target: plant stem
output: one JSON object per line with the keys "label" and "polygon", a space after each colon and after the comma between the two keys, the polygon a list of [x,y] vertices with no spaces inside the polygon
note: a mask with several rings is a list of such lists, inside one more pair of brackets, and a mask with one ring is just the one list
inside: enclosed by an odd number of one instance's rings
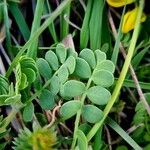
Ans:
{"label": "plant stem", "polygon": [[2,122],[2,125],[4,121],[4,126],[3,124],[2,128],[0,128],[0,133],[6,130],[6,128],[16,115],[17,112],[19,112],[15,109],[12,109],[12,110],[9,114]]}
{"label": "plant stem", "polygon": [[144,1],[142,0],[140,0],[139,5],[139,7],[137,17],[136,19],[134,31],[132,37],[129,48],[127,56],[125,60],[125,62],[122,69],[121,73],[117,82],[111,98],[107,105],[106,106],[104,110],[104,115],[102,119],[102,120],[95,124],[88,134],[87,136],[87,140],[90,141],[91,139],[95,134],[100,127],[101,127],[105,120],[113,105],[118,96],[122,86],[128,70],[131,60],[133,55],[137,40],[139,34],[140,26],[140,20],[141,18],[144,5]]}
{"label": "plant stem", "polygon": [[36,29],[36,31],[30,39],[22,48],[14,59],[12,63],[8,69],[8,71],[6,73],[6,77],[8,78],[13,70],[13,69],[16,65],[20,57],[30,45],[33,41],[37,39],[44,30],[53,22],[56,17],[60,15],[63,10],[69,5],[72,0],[66,0],[62,2],[58,7],[51,15],[51,16],[46,20],[45,21],[37,31]]}
{"label": "plant stem", "polygon": [[[74,131],[73,140],[71,148],[71,150],[73,150],[75,147],[77,136],[77,132],[80,120],[80,118],[82,111],[82,107],[83,107],[86,96],[86,92],[82,95],[81,100],[81,106],[80,110],[78,110],[76,117]],[[90,87],[92,80],[90,77],[89,79],[86,86],[86,90]]]}

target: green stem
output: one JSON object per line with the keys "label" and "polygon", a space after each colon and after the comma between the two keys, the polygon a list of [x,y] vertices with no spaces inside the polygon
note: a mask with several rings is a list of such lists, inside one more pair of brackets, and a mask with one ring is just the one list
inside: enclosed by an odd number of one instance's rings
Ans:
{"label": "green stem", "polygon": [[13,70],[13,69],[16,65],[20,57],[30,45],[33,41],[37,39],[44,30],[53,22],[56,17],[60,15],[63,10],[70,4],[71,0],[66,0],[62,2],[56,10],[52,13],[50,17],[46,20],[45,21],[41,26],[33,35],[28,41],[22,48],[14,59],[9,68],[8,67],[8,71],[6,73],[6,77],[8,78]]}
{"label": "green stem", "polygon": [[3,131],[5,131],[7,126],[8,126],[13,119],[16,115],[16,113],[19,111],[15,109],[12,109],[12,110],[9,114],[3,121],[2,124],[4,121],[4,125],[3,125],[1,129],[0,127],[0,132]]}
{"label": "green stem", "polygon": [[88,141],[92,140],[91,139],[96,133],[100,127],[101,127],[105,120],[113,105],[119,94],[125,78],[131,61],[133,55],[137,40],[139,34],[140,26],[140,22],[141,18],[144,5],[144,1],[142,0],[140,0],[138,12],[135,24],[135,26],[134,30],[130,44],[127,56],[125,60],[124,66],[123,67],[121,73],[117,82],[111,98],[110,100],[106,106],[104,110],[104,115],[102,120],[95,124],[88,134],[87,137]]}
{"label": "green stem", "polygon": [[[86,92],[82,95],[81,100],[81,106],[80,110],[78,110],[76,117],[74,131],[73,140],[71,148],[71,150],[75,149],[75,147],[77,136],[77,132],[80,120],[80,118],[82,111],[82,107],[83,107],[86,96]],[[86,88],[86,90],[90,87],[92,80],[91,78],[90,78],[87,83]]]}

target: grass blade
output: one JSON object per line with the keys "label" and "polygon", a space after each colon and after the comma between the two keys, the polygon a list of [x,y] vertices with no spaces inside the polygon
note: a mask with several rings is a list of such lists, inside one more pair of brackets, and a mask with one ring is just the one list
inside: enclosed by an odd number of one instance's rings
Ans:
{"label": "grass blade", "polygon": [[91,13],[92,5],[92,3],[93,5],[92,0],[88,0],[87,6],[83,22],[80,34],[80,49],[82,49],[86,47],[87,47],[87,46],[89,39],[89,24]]}
{"label": "grass blade", "polygon": [[66,22],[65,18],[64,20],[64,15],[68,15],[67,16],[68,19],[70,15],[70,5],[68,5],[65,10],[64,10],[60,16],[60,38],[62,41],[64,37],[65,38],[69,33],[69,26],[68,22]]}
{"label": "grass blade", "polygon": [[102,34],[101,36],[102,21],[103,11],[104,5],[104,1],[100,0],[93,0],[93,5],[91,17],[90,22],[90,26],[89,24],[90,28],[90,48],[94,50],[99,49],[100,49],[101,45],[101,38]]}
{"label": "grass blade", "polygon": [[[58,38],[56,32],[54,24],[54,22],[52,22],[48,27],[50,33],[55,43],[59,42],[58,41]],[[45,8],[44,6],[44,11],[47,13],[51,14],[52,10],[51,12],[51,6],[49,4],[48,0],[47,1]]]}
{"label": "grass blade", "polygon": [[[37,30],[40,26],[41,18],[43,11],[44,4],[44,0],[37,0],[37,3],[35,11],[34,18],[32,25],[31,33],[30,38],[31,39],[33,35]],[[28,49],[27,54],[30,58],[31,57],[35,59],[37,54],[38,40],[38,38],[32,42]]]}
{"label": "grass blade", "polygon": [[115,121],[110,118],[107,117],[106,122],[109,126],[119,134],[128,144],[136,150],[142,150],[142,148],[128,135]]}
{"label": "grass blade", "polygon": [[25,20],[21,12],[18,7],[18,4],[14,3],[10,3],[9,8],[9,10],[12,14],[19,28],[21,33],[22,33],[24,40],[27,41],[28,40],[30,35],[30,31],[28,25],[27,25]]}

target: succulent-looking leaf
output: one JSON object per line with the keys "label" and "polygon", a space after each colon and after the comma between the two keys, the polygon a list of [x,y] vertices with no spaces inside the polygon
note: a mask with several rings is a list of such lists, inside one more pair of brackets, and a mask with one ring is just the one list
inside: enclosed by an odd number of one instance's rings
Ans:
{"label": "succulent-looking leaf", "polygon": [[25,68],[30,68],[34,70],[36,73],[37,71],[37,69],[35,61],[31,58],[26,56],[21,56],[20,61],[19,61],[22,69]]}
{"label": "succulent-looking leaf", "polygon": [[107,60],[103,60],[105,61],[101,61],[101,62],[97,64],[96,69],[98,70],[102,70],[102,69],[110,71],[112,73],[114,73],[115,67],[113,63],[111,62],[113,61]]}
{"label": "succulent-looking leaf", "polygon": [[23,70],[22,68],[22,72],[27,76],[27,81],[30,83],[34,82],[36,78],[36,74],[33,69],[29,68],[24,68]]}
{"label": "succulent-looking leaf", "polygon": [[57,76],[53,76],[51,79],[50,87],[50,91],[55,95],[59,92],[60,88],[60,80]]}
{"label": "succulent-looking leaf", "polygon": [[81,95],[85,90],[85,86],[84,83],[83,83],[79,81],[74,80],[70,80],[68,81],[64,84],[62,88],[63,88],[62,91],[63,89],[63,93],[65,97],[73,97]]}
{"label": "succulent-looking leaf", "polygon": [[23,72],[21,75],[21,81],[19,87],[20,90],[24,89],[28,86],[27,77]]}
{"label": "succulent-looking leaf", "polygon": [[68,70],[66,66],[62,66],[59,70],[58,73],[58,77],[61,83],[65,83],[63,82],[67,81],[69,74]]}
{"label": "succulent-looking leaf", "polygon": [[19,94],[12,96],[6,99],[5,102],[6,105],[14,105],[21,102],[20,99],[21,99],[21,95]]}
{"label": "succulent-looking leaf", "polygon": [[103,116],[103,113],[100,109],[93,105],[84,105],[82,110],[82,114],[85,120],[90,123],[95,123],[101,120]]}
{"label": "succulent-looking leaf", "polygon": [[10,97],[8,96],[10,95],[0,95],[0,106],[6,105],[5,100]]}
{"label": "succulent-looking leaf", "polygon": [[72,57],[77,58],[78,54],[79,53],[75,52],[76,51],[71,48],[67,48],[67,55],[69,59],[70,56],[74,56]]}
{"label": "succulent-looking leaf", "polygon": [[59,66],[58,58],[57,58],[56,54],[52,51],[51,50],[47,52],[45,56],[45,60],[46,59],[53,70],[57,70]]}
{"label": "succulent-looking leaf", "polygon": [[96,61],[94,53],[92,50],[85,48],[87,49],[84,49],[80,52],[79,57],[84,59],[90,66],[90,67],[94,69],[96,65]]}
{"label": "succulent-looking leaf", "polygon": [[23,112],[23,118],[25,122],[27,122],[32,121],[34,112],[34,106],[32,102],[31,102],[25,106]]}
{"label": "succulent-looking leaf", "polygon": [[97,63],[102,62],[100,61],[106,60],[106,54],[98,49],[94,51]]}
{"label": "succulent-looking leaf", "polygon": [[92,76],[92,79],[95,84],[100,85],[104,87],[108,87],[112,85],[114,81],[114,77],[112,73],[106,70],[101,70],[99,71],[95,71]]}
{"label": "succulent-looking leaf", "polygon": [[84,123],[80,125],[79,128],[85,135],[88,134],[88,133],[91,129],[91,127],[88,123]]}
{"label": "succulent-looking leaf", "polygon": [[53,93],[46,89],[44,89],[41,94],[39,99],[39,103],[42,108],[42,109],[49,110],[50,110],[55,106],[54,95]]}
{"label": "succulent-looking leaf", "polygon": [[76,61],[74,57],[73,56],[69,56],[66,61],[65,64],[68,69],[70,75],[71,74],[74,72],[76,64]]}
{"label": "succulent-looking leaf", "polygon": [[60,62],[63,63],[64,63],[64,62],[66,59],[67,55],[67,51],[64,45],[62,44],[58,44],[56,47],[56,55],[57,55]]}
{"label": "succulent-looking leaf", "polygon": [[78,144],[79,150],[88,150],[88,143],[87,139],[85,135],[82,131],[78,129],[77,134]]}
{"label": "succulent-looking leaf", "polygon": [[66,120],[70,118],[76,114],[77,112],[81,107],[81,102],[78,100],[71,100],[73,101],[69,101],[63,104],[60,110],[60,113],[63,119]]}
{"label": "succulent-looking leaf", "polygon": [[106,105],[107,104],[109,99],[110,99],[111,95],[109,91],[106,89],[100,86],[94,86],[90,88],[89,88],[87,92],[87,96],[91,101],[92,102],[95,104],[100,105]]}
{"label": "succulent-looking leaf", "polygon": [[84,79],[88,79],[91,75],[91,69],[89,65],[85,60],[81,58],[77,58],[76,61],[76,65],[75,72],[74,73],[78,76]]}
{"label": "succulent-looking leaf", "polygon": [[7,94],[9,87],[8,81],[4,76],[0,75],[0,94]]}
{"label": "succulent-looking leaf", "polygon": [[43,77],[47,79],[50,79],[52,75],[52,71],[47,61],[42,58],[39,58],[36,62],[37,68],[38,66],[39,71],[42,76]]}
{"label": "succulent-looking leaf", "polygon": [[101,51],[106,53],[109,49],[109,44],[108,43],[104,43],[101,48]]}

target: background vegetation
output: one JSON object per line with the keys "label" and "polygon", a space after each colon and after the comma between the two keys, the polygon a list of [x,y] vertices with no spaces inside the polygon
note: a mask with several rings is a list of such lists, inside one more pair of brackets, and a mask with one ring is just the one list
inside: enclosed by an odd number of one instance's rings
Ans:
{"label": "background vegetation", "polygon": [[[149,14],[149,2],[146,0],[138,0],[128,5],[123,5],[118,8],[113,7],[108,1],[100,0],[27,0],[0,0],[0,95],[0,149],[31,150],[69,149],[84,150],[90,149],[97,150],[126,150],[131,149],[142,150],[150,150],[150,109],[149,105],[150,101],[150,80],[149,76],[150,72],[150,65],[149,54],[150,40],[149,36],[150,32],[149,25],[150,21]],[[134,8],[138,8],[135,16],[125,22],[124,17],[128,11],[132,11]],[[125,32],[122,29],[123,25],[130,31]],[[145,14],[145,20],[141,20],[143,13]]]}

